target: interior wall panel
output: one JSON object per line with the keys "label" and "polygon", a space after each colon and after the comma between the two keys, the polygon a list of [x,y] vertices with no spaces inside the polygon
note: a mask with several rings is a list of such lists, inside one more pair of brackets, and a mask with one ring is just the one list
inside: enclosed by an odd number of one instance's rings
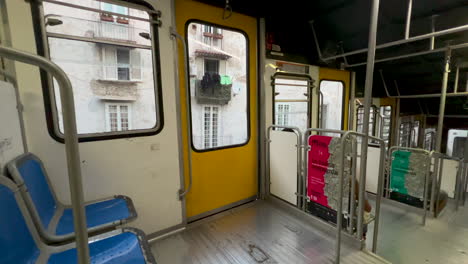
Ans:
{"label": "interior wall panel", "polygon": [[[140,228],[148,234],[182,223],[182,206],[177,196],[177,192],[180,187],[178,152],[180,148],[177,141],[175,89],[174,81],[173,46],[169,33],[169,28],[171,24],[171,1],[149,0],[157,9],[162,11],[162,25],[159,29],[162,85],[164,106],[164,128],[159,134],[152,136],[80,143],[85,200],[92,200],[118,194],[128,195],[133,199],[139,218],[129,225]],[[38,155],[44,162],[54,187],[60,200],[67,203],[70,199],[64,145],[52,139],[47,130],[43,97],[39,72],[35,67],[17,63],[16,69],[21,96],[23,100],[27,139],[30,146],[30,151]],[[36,53],[36,49],[30,8],[28,1],[6,0],[8,16],[11,27],[12,44],[14,48],[29,52]]]}

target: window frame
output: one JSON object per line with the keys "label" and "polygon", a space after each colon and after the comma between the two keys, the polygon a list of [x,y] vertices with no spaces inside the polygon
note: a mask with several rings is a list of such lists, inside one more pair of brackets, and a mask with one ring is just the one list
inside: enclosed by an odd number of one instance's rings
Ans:
{"label": "window frame", "polygon": [[[341,121],[341,126],[340,130],[344,130],[344,123],[346,100],[346,86],[344,81],[324,78],[325,79],[320,79],[317,89],[318,93],[320,93],[322,89],[320,89],[322,81],[338,82],[342,84],[342,102]],[[322,103],[319,96],[318,100],[319,104],[318,103],[317,119],[319,123],[318,127],[323,129],[321,122],[321,111],[320,106]]]}
{"label": "window frame", "polygon": [[112,106],[117,106],[118,108],[117,112],[118,118],[118,125],[120,122],[120,129],[121,127],[121,106],[127,106],[128,124],[128,130],[117,130],[120,131],[125,131],[132,130],[132,105],[131,103],[127,103],[117,102],[106,101],[105,104],[105,115],[106,129],[107,131],[111,131],[110,118],[110,114],[109,107]]}
{"label": "window frame", "polygon": [[[159,48],[159,25],[148,22],[150,23],[151,45],[152,58],[153,74],[153,85],[154,89],[156,122],[153,127],[145,129],[136,129],[125,131],[78,134],[78,142],[88,142],[126,138],[130,138],[157,135],[164,129],[164,112],[161,71],[161,62]],[[45,71],[40,68],[40,74],[48,133],[55,141],[64,144],[64,135],[60,130],[56,98],[53,84],[51,76]],[[50,59],[50,53],[47,32],[44,23],[44,12],[42,2],[35,2],[30,5],[37,52],[39,55]],[[122,5],[128,8],[138,9],[147,12],[150,20],[158,20],[158,16],[155,8],[150,4],[143,0],[114,0],[116,4]],[[129,47],[122,43],[121,47],[127,48]],[[90,42],[85,40],[76,40],[79,41]],[[150,14],[147,10],[154,11]]]}
{"label": "window frame", "polygon": [[[192,106],[192,99],[188,100],[189,105],[187,106],[189,111],[188,125],[190,130],[191,138],[191,147],[192,151],[199,153],[221,150],[241,147],[245,146],[249,144],[251,140],[251,128],[252,130],[251,121],[251,83],[250,48],[250,40],[247,33],[241,29],[217,24],[210,22],[198,19],[190,19],[185,23],[184,28],[185,33],[184,35],[186,46],[186,51],[189,55],[188,28],[191,23],[195,23],[217,27],[223,30],[228,30],[236,32],[241,34],[244,36],[246,43],[246,74],[247,78],[246,87],[246,115],[247,135],[245,142],[237,144],[233,144],[214,148],[202,149],[197,149],[194,144],[192,127],[193,129]],[[184,77],[190,79],[190,64],[189,57],[187,57],[186,64],[186,71],[189,75]],[[186,94],[191,95],[191,87],[190,84],[187,88]],[[220,110],[221,113],[221,107]]]}
{"label": "window frame", "polygon": [[312,127],[312,98],[313,100],[312,93],[313,85],[310,84],[313,80],[311,76],[306,74],[299,74],[280,72],[278,72],[274,74],[273,73],[271,87],[272,85],[272,124],[274,125],[276,124],[275,119],[276,109],[275,104],[275,100],[276,88],[275,79],[289,79],[286,77],[291,77],[298,80],[303,80],[308,82],[309,84],[307,90],[307,125],[308,127]]}

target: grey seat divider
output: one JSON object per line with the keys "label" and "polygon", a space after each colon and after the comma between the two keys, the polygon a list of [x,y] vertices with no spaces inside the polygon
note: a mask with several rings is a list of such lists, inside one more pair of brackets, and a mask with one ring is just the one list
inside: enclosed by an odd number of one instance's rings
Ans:
{"label": "grey seat divider", "polygon": [[[71,206],[63,204],[58,200],[44,166],[42,162],[38,157],[31,153],[26,153],[7,163],[7,169],[11,177],[20,190],[21,195],[31,216],[36,227],[44,241],[50,244],[67,242],[75,239],[75,233],[74,231],[57,234],[57,228],[60,221],[64,215],[64,212],[71,211]],[[137,214],[132,201],[129,197],[121,195],[115,196],[85,203],[85,208],[89,207],[94,207],[92,212],[101,214],[93,216],[91,212],[87,215],[88,229],[87,227],[88,234],[96,234],[105,232],[136,219]],[[124,212],[123,214],[113,216],[114,210],[110,209],[111,207]],[[99,204],[104,205],[101,211],[97,208]],[[111,221],[105,222],[101,221],[104,217]]]}

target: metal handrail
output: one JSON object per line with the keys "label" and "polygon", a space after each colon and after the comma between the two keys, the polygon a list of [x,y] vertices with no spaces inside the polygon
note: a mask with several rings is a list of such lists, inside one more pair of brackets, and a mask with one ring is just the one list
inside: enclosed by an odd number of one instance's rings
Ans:
{"label": "metal handrail", "polygon": [[[379,142],[381,151],[379,165],[378,186],[376,198],[375,213],[375,219],[373,237],[372,252],[376,253],[377,247],[377,240],[379,227],[380,215],[380,209],[381,201],[383,194],[383,186],[384,182],[383,178],[385,169],[385,141],[380,138],[353,131],[348,131],[342,136],[341,141],[341,149],[342,149],[340,161],[341,165],[341,169],[339,172],[339,191],[340,189],[339,198],[339,210],[337,213],[337,221],[338,225],[337,238],[337,259],[340,252],[341,231],[342,227],[341,223],[342,221],[342,206],[343,190],[342,186],[343,182],[344,160],[344,149],[345,143],[349,136],[358,136],[364,138],[368,138],[368,143],[370,139],[371,140]],[[358,209],[359,213],[358,218],[358,226],[362,224],[362,218],[364,210],[364,193],[359,193],[358,202]],[[364,186],[363,190],[365,191],[365,181],[360,181],[359,183],[360,187]],[[358,232],[358,239],[362,239],[362,233]],[[354,211],[351,212],[351,217],[354,217]]]}
{"label": "metal handrail", "polygon": [[[385,141],[380,138],[353,131],[346,131],[329,129],[309,128],[304,131],[303,136],[303,166],[302,170],[303,174],[303,179],[306,179],[308,173],[307,166],[307,152],[309,149],[307,140],[312,132],[325,133],[333,133],[341,135],[341,148],[342,150],[340,160],[339,181],[338,186],[339,190],[339,200],[337,214],[337,231],[336,258],[335,262],[339,263],[341,247],[341,242],[342,220],[343,215],[342,208],[343,190],[344,160],[345,156],[344,145],[349,136],[357,136],[365,138],[376,141],[380,143],[381,155],[379,165],[378,187],[376,200],[375,219],[375,227],[374,227],[372,251],[375,253],[377,248],[377,240],[380,217],[380,207],[383,191],[385,163],[386,158]],[[364,210],[364,193],[360,193],[358,199],[358,204],[360,205],[358,208],[359,213],[358,218],[358,225],[362,224],[362,218]],[[306,193],[306,182],[304,180],[303,193]],[[365,181],[360,180],[359,185],[365,186]],[[350,218],[354,218],[354,209],[350,213]],[[357,233],[358,239],[362,239],[362,233]],[[306,203],[305,194],[303,203]],[[365,191],[365,187],[359,189]],[[353,179],[353,184],[356,179]],[[352,192],[354,195],[354,188]],[[362,232],[362,228],[360,228],[361,232]]]}
{"label": "metal handrail", "polygon": [[37,66],[52,75],[58,81],[62,106],[63,122],[65,141],[65,148],[67,160],[68,173],[74,224],[76,239],[76,243],[78,254],[78,263],[89,264],[89,256],[88,237],[85,212],[84,203],[79,150],[78,141],[75,108],[73,92],[71,83],[65,72],[59,66],[43,57],[3,46],[0,46],[0,57]]}
{"label": "metal handrail", "polygon": [[[299,209],[304,206],[302,198],[307,194],[302,193],[302,185],[305,180],[301,170],[302,158],[300,149],[302,145],[301,144],[302,134],[298,127],[290,126],[272,125],[267,128],[266,141],[266,162],[270,163],[270,144],[271,142],[270,133],[273,128],[289,129],[293,130],[297,137],[297,145],[296,143],[297,151],[297,177],[302,178],[302,181],[298,180],[300,184],[299,189],[296,194],[298,198],[298,203],[297,205]],[[265,164],[267,179],[266,189],[268,194],[270,193],[269,189],[270,179],[270,168],[269,164]]]}
{"label": "metal handrail", "polygon": [[177,39],[181,42],[183,46],[184,62],[184,84],[186,96],[185,101],[186,105],[186,109],[187,131],[187,156],[188,170],[189,182],[187,188],[185,188],[185,181],[180,184],[184,187],[179,191],[179,200],[181,200],[189,193],[192,188],[193,183],[192,168],[192,158],[191,154],[192,140],[192,136],[190,122],[189,123],[191,113],[189,108],[190,102],[190,97],[188,77],[189,76],[188,71],[188,67],[187,63],[188,63],[187,45],[183,37],[179,34],[177,32],[175,28],[171,27],[170,32],[171,36]]}
{"label": "metal handrail", "polygon": [[[405,147],[393,146],[389,148],[388,153],[388,158],[389,160],[387,165],[388,165],[390,173],[390,176],[391,176],[391,171],[392,157],[393,152],[397,150],[402,150],[411,152],[416,153],[424,154],[427,156],[428,162],[425,174],[425,185],[423,197],[423,206],[422,211],[423,209],[422,225],[424,226],[426,222],[427,214],[427,203],[428,197],[429,177],[431,165],[431,156],[433,152],[430,152],[424,149]],[[390,190],[390,183],[391,177],[389,179],[387,182],[387,190]]]}

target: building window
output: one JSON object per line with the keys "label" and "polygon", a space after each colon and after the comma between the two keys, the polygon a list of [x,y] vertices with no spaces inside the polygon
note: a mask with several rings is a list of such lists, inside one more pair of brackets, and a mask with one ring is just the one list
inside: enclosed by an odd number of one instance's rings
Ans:
{"label": "building window", "polygon": [[218,146],[218,138],[219,132],[218,134],[219,122],[219,107],[215,106],[205,106],[204,109],[204,113],[203,117],[204,123],[204,135],[203,139],[204,143],[203,144],[205,148],[214,148]]}
{"label": "building window", "polygon": [[123,6],[117,5],[101,2],[101,10],[109,12],[116,13],[124,15],[128,15],[128,8]]}
{"label": "building window", "polygon": [[[54,14],[61,14],[55,19],[60,19],[61,23],[49,24],[44,28],[36,27],[36,36],[45,36],[44,40],[37,39],[37,43],[46,43],[45,47],[38,46],[41,55],[48,55],[51,60],[62,68],[70,79],[73,89],[77,127],[80,141],[91,141],[104,139],[155,134],[162,129],[162,111],[159,74],[159,49],[157,33],[158,28],[153,22],[154,17],[147,12],[147,7],[140,8],[135,4],[130,8],[123,5],[116,5],[95,1],[68,0],[62,1],[45,2],[40,5],[33,5],[39,15],[34,23],[39,25],[42,20],[47,19]],[[62,106],[59,87],[48,75],[43,73],[45,94],[50,94],[46,101],[48,112],[49,130],[54,138],[60,141],[63,139],[63,127]],[[106,106],[109,101],[131,102],[132,110],[129,106]],[[138,19],[125,18],[118,15],[110,15],[105,12],[137,17]],[[111,137],[106,133],[113,132]],[[39,31],[44,30],[45,34]]]}
{"label": "building window", "polygon": [[277,106],[276,113],[277,111],[276,118],[276,124],[282,126],[288,126],[289,124],[290,105],[288,104],[281,103],[276,105]]}
{"label": "building window", "polygon": [[205,59],[204,61],[204,65],[205,73],[214,74],[219,74],[219,60]]}
{"label": "building window", "polygon": [[208,45],[217,48],[221,48],[221,41],[223,38],[222,33],[222,29],[208,25],[203,25],[202,30],[203,37],[203,42]]}
{"label": "building window", "polygon": [[137,49],[119,48],[112,46],[103,46],[103,72],[104,74],[103,79],[108,80],[131,81],[137,81],[141,80],[142,76],[141,65],[141,57],[139,52]]}
{"label": "building window", "polygon": [[106,126],[108,132],[123,131],[127,131],[131,129],[131,109],[129,104],[118,104],[106,103]]}

